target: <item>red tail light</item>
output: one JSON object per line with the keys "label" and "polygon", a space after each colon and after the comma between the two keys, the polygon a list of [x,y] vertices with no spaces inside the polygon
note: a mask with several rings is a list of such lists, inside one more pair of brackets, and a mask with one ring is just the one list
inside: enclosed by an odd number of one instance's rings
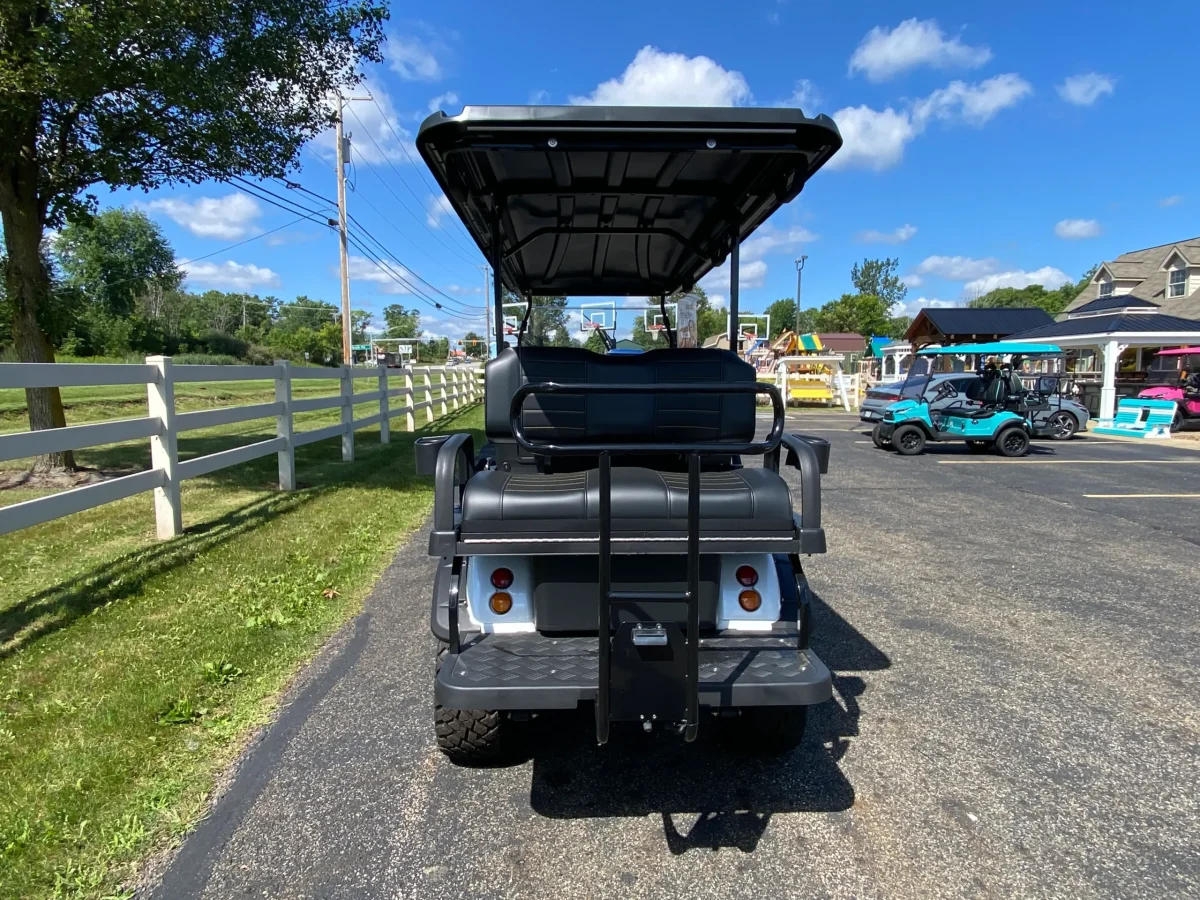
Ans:
{"label": "red tail light", "polygon": [[759,577],[757,571],[752,567],[748,565],[743,565],[738,567],[735,573],[735,577],[738,583],[745,587],[752,587],[756,585]]}
{"label": "red tail light", "polygon": [[509,588],[512,584],[514,579],[513,573],[510,569],[501,567],[494,570],[491,575],[491,581],[494,587],[501,590]]}

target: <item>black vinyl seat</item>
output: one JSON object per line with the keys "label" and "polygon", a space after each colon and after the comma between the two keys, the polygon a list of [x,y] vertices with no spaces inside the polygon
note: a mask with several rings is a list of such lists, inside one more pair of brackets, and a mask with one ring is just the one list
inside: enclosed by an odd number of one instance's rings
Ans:
{"label": "black vinyl seat", "polygon": [[[661,349],[634,355],[604,355],[576,348],[527,347],[505,350],[486,367],[486,431],[495,448],[496,466],[474,474],[467,482],[462,501],[461,529],[464,537],[543,534],[596,535],[599,522],[599,473],[595,457],[545,457],[523,453],[513,439],[510,418],[511,399],[522,384],[547,382],[597,384],[754,383],[755,369],[730,351],[714,349]],[[634,396],[602,393],[589,395],[534,395],[526,398],[521,414],[524,430],[534,440],[568,444],[572,442],[748,442],[754,438],[757,406],[753,394],[655,394]],[[795,526],[788,486],[778,473],[762,467],[743,468],[729,456],[709,460],[700,476],[701,533],[793,534]],[[687,533],[687,475],[678,458],[655,461],[618,456],[612,469],[611,505],[613,533]]]}
{"label": "black vinyl seat", "polygon": [[[599,471],[593,470],[563,473],[515,473],[496,470],[476,474],[467,484],[463,502],[462,526],[463,536],[506,532],[596,534],[599,520]],[[702,532],[790,532],[793,526],[791,503],[787,485],[777,473],[758,467],[701,473],[700,511]],[[614,532],[686,532],[687,503],[687,473],[663,471],[634,466],[615,466],[612,471],[611,508]]]}

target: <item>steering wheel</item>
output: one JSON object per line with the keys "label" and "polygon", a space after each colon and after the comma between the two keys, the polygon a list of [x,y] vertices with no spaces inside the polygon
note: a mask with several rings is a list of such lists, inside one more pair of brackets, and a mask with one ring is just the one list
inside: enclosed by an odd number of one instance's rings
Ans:
{"label": "steering wheel", "polygon": [[954,386],[948,382],[946,382],[938,389],[934,396],[934,401],[939,402],[954,396],[958,393]]}

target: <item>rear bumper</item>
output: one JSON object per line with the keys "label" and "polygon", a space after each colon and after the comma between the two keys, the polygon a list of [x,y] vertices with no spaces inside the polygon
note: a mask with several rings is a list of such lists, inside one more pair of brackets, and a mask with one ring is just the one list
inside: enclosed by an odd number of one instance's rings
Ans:
{"label": "rear bumper", "polygon": [[878,423],[878,435],[881,440],[890,440],[895,430],[895,423],[882,421]]}
{"label": "rear bumper", "polygon": [[[598,688],[598,636],[562,637],[534,633],[472,635],[464,641],[459,655],[447,655],[435,681],[436,702],[448,708],[519,710],[571,709],[584,701],[594,701]],[[831,674],[811,649],[798,650],[794,625],[788,629],[753,635],[725,634],[701,639],[699,650],[699,702],[702,707],[796,706],[818,704],[831,697]]]}

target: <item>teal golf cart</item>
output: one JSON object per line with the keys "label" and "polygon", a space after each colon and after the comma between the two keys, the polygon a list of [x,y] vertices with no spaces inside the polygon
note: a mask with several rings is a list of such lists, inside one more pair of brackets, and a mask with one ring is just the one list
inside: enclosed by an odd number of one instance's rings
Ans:
{"label": "teal golf cart", "polygon": [[[949,403],[931,412],[931,403],[941,403],[956,395],[955,386],[945,381],[931,397],[928,391],[913,399],[903,399],[886,407],[883,421],[874,426],[871,438],[877,447],[907,455],[921,454],[929,441],[962,441],[975,450],[995,449],[1003,456],[1018,457],[1027,455],[1033,433],[1032,415],[1046,403],[1041,397],[1024,390],[1014,373],[1014,368],[1024,356],[1062,353],[1055,345],[1013,342],[991,342],[922,349],[917,353],[904,384],[914,377],[924,377],[917,360],[942,356],[973,356],[980,360],[980,388],[977,395],[964,397],[960,403]],[[981,364],[987,357],[1008,358],[1007,362]]]}

